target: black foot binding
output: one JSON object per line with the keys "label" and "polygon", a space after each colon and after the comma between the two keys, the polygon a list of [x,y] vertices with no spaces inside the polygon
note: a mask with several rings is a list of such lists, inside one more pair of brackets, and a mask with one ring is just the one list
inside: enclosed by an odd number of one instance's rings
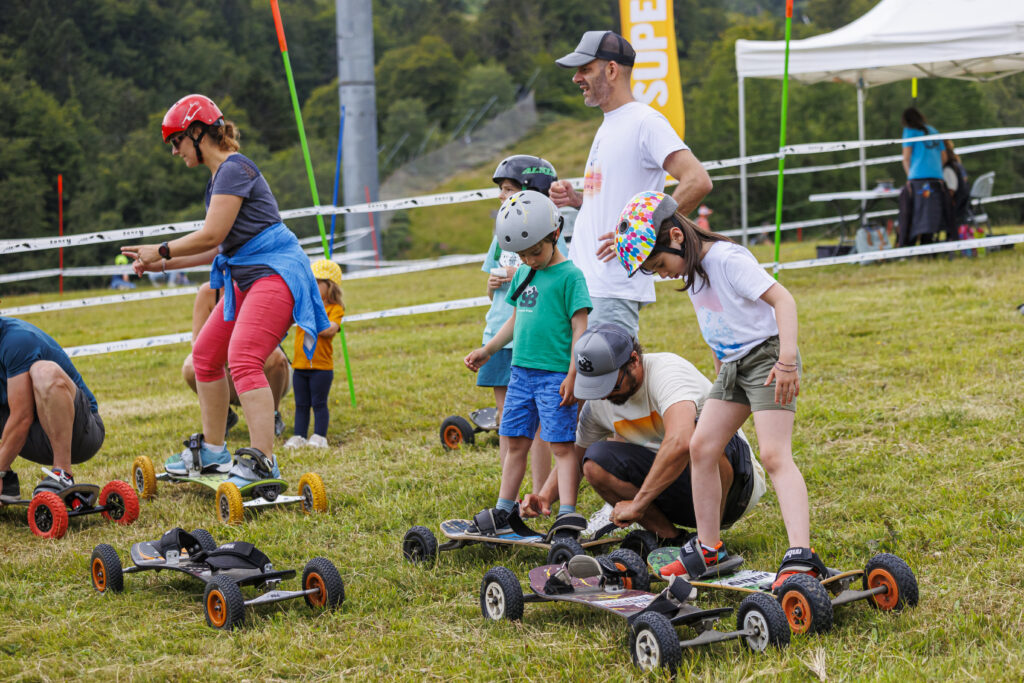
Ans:
{"label": "black foot binding", "polygon": [[545,539],[548,543],[558,535],[569,535],[574,538],[578,538],[579,534],[587,528],[587,520],[582,514],[576,513],[568,513],[558,516],[546,535]]}
{"label": "black foot binding", "polygon": [[496,508],[488,508],[476,514],[473,519],[473,525],[468,528],[465,533],[469,535],[490,536],[495,536],[510,533],[512,530],[509,524],[510,513],[504,511]]}
{"label": "black foot binding", "polygon": [[826,578],[830,575],[830,571],[812,548],[791,547],[786,552],[772,585],[772,591],[777,590],[787,578],[798,573],[807,574],[820,580]]}

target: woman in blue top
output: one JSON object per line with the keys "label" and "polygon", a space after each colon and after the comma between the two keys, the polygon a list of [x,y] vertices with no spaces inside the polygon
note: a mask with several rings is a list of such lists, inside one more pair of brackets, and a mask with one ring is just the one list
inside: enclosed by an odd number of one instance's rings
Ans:
{"label": "woman in blue top", "polygon": [[903,139],[902,161],[908,180],[900,199],[899,232],[899,246],[914,245],[919,239],[921,244],[932,243],[934,234],[945,228],[949,234],[950,219],[947,193],[943,179],[943,167],[946,161],[946,152],[943,140],[911,141],[914,138],[939,134],[936,128],[927,124],[922,113],[914,107],[909,107],[902,113]]}
{"label": "woman in blue top", "polygon": [[[292,232],[282,224],[276,200],[255,163],[239,153],[238,132],[209,97],[193,94],[182,98],[169,109],[162,122],[162,138],[190,169],[204,164],[212,175],[205,192],[206,222],[198,231],[162,244],[123,247],[121,251],[135,259],[134,267],[138,274],[212,263],[210,286],[214,289],[224,288],[224,298],[218,302],[193,344],[193,360],[205,439],[200,448],[200,467],[206,472],[229,472],[239,485],[280,474],[272,454],[274,442],[274,400],[262,367],[294,321],[306,333],[308,357],[312,357],[318,333],[330,326],[309,261]],[[230,390],[224,373],[227,361],[249,429],[251,447],[237,451],[233,463],[222,437],[227,415]],[[186,474],[193,459],[189,448],[164,463],[168,473]]]}

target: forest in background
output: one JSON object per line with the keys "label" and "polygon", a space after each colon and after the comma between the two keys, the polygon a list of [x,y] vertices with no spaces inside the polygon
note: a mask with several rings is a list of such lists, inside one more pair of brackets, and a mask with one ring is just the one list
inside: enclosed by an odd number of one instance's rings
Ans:
{"label": "forest in background", "polygon": [[[63,174],[65,232],[71,234],[201,218],[206,173],[186,171],[159,138],[159,123],[168,106],[184,94],[197,91],[211,96],[242,131],[243,152],[258,162],[284,210],[311,204],[285,77],[268,2],[261,0],[8,0],[0,5],[0,102],[6,123],[0,131],[0,212],[7,218],[0,238],[51,236],[57,231],[56,174]],[[520,0],[514,8],[496,0],[374,0],[374,22],[380,161],[391,155],[389,170],[415,153],[445,143],[468,112],[477,111],[493,96],[498,112],[527,87],[534,91],[543,124],[564,116],[593,120],[601,114],[585,107],[570,74],[552,61],[573,48],[584,29],[618,28],[618,3],[613,0]],[[737,38],[782,39],[785,0],[675,0],[675,12],[686,117],[686,141],[703,161],[738,154],[734,44]],[[284,0],[281,9],[322,202],[332,196],[338,121],[335,9],[333,0]],[[987,83],[934,79],[920,80],[918,105],[939,131],[1017,125],[1024,121],[1024,75]],[[856,138],[856,92],[843,84],[790,85],[789,143]],[[776,80],[747,80],[748,154],[777,149],[781,84]],[[833,30],[866,13],[876,1],[797,0],[793,39]],[[787,219],[830,214],[834,209],[805,201],[813,191],[856,189],[856,169],[786,178]],[[867,91],[867,138],[900,136],[899,113],[911,103],[909,80]],[[965,158],[971,176],[995,169],[997,194],[1021,189],[1024,157],[1014,148]],[[708,201],[715,209],[717,228],[739,225],[738,182],[721,181]],[[775,182],[751,181],[751,225],[773,219]],[[4,256],[0,273],[55,266],[52,250]],[[82,246],[65,250],[65,266],[112,263],[112,246]],[[856,158],[848,153],[789,158],[786,166],[815,165]],[[869,167],[869,183],[879,178],[904,179],[899,165]],[[991,207],[996,220],[1020,221],[1018,203]],[[8,290],[43,289],[56,284],[43,280],[8,286]],[[315,231],[311,221],[291,226],[302,235]],[[562,170],[564,176],[582,175],[581,168]],[[409,144],[394,148],[406,133]],[[436,169],[439,184],[447,169]],[[895,152],[871,150],[869,156]]]}

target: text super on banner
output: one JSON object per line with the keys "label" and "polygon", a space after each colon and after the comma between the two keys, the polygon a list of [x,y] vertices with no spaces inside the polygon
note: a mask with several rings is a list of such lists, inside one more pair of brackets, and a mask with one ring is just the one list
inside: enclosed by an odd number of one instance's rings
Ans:
{"label": "text super on banner", "polygon": [[680,136],[684,137],[685,119],[678,64],[672,0],[620,0],[620,10],[622,34],[637,52],[631,80],[634,98],[651,106],[664,115]]}

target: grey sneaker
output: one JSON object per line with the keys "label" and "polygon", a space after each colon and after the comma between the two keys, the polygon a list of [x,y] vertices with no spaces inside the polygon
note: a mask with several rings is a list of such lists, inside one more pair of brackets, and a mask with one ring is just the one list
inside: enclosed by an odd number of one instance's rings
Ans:
{"label": "grey sneaker", "polygon": [[229,406],[228,414],[226,422],[225,435],[225,439],[233,427],[237,425],[239,419],[237,415],[231,407]]}
{"label": "grey sneaker", "polygon": [[286,428],[285,424],[279,411],[275,411],[274,416],[274,430],[275,436],[279,436],[283,434]]}
{"label": "grey sneaker", "polygon": [[12,502],[20,500],[20,486],[17,474],[12,470],[4,472],[0,471],[0,481],[2,481],[2,491],[0,491],[0,499],[8,502]]}

